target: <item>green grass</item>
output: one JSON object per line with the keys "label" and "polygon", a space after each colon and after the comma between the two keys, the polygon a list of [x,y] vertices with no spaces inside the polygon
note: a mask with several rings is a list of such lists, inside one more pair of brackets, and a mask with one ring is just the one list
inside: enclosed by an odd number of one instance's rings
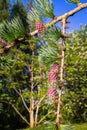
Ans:
{"label": "green grass", "polygon": [[87,123],[83,123],[85,124],[78,124],[74,125],[76,129],[77,130],[87,130]]}
{"label": "green grass", "polygon": [[[82,123],[84,124],[76,124],[72,125],[75,127],[75,130],[87,130],[87,123]],[[20,130],[46,130],[46,128],[40,127],[39,128],[35,128],[31,129],[30,128],[22,129]],[[55,130],[53,129],[48,129],[51,130]]]}

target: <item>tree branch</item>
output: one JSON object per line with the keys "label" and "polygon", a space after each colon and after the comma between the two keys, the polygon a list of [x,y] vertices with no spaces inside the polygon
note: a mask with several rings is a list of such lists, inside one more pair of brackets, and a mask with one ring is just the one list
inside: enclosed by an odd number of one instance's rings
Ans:
{"label": "tree branch", "polygon": [[45,94],[38,102],[36,107],[35,120],[35,126],[37,123],[38,114],[40,106],[40,105],[43,100],[46,96]]}
{"label": "tree branch", "polygon": [[[81,4],[76,8],[75,9],[68,12],[63,15],[58,17],[45,25],[47,27],[49,27],[55,24],[63,19],[66,19],[71,16],[83,9],[86,8],[87,8],[87,3],[83,3],[85,4]],[[31,36],[32,36],[38,33],[38,31],[36,29],[35,31],[28,34]]]}
{"label": "tree branch", "polygon": [[[83,9],[87,8],[87,3],[83,3],[85,4],[80,4],[78,7],[73,10],[70,11],[66,13],[61,16],[58,17],[45,25],[46,28],[51,26],[55,24],[65,18],[66,19],[71,16]],[[38,34],[38,30],[36,30],[27,34],[27,37],[33,36],[37,34]],[[12,48],[15,44],[15,43],[11,44],[10,44],[4,47],[4,50]],[[24,40],[24,36],[23,38],[19,38],[18,41],[20,41],[20,42]],[[4,51],[0,54],[1,55],[3,55]]]}

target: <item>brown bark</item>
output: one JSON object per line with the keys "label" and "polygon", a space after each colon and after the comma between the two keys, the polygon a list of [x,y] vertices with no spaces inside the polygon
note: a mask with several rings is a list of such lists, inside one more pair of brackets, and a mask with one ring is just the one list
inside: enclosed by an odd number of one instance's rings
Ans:
{"label": "brown bark", "polygon": [[[33,95],[34,83],[34,76],[33,72],[34,68],[34,62],[32,60],[31,67],[31,91],[30,104],[30,127],[33,128],[35,124],[34,117],[34,99]],[[32,57],[34,54],[34,50],[32,48]]]}

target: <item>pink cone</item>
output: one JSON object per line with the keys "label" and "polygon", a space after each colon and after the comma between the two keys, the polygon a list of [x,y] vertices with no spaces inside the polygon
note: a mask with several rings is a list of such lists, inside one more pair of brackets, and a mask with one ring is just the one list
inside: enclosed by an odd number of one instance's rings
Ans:
{"label": "pink cone", "polygon": [[48,75],[48,80],[50,83],[54,83],[57,82],[57,81],[59,78],[58,74],[60,70],[60,65],[58,63],[54,63],[52,66],[50,71]]}
{"label": "pink cone", "polygon": [[36,28],[40,34],[41,33],[45,30],[45,25],[41,22],[37,21],[39,22],[36,22]]}
{"label": "pink cone", "polygon": [[51,71],[58,72],[60,69],[60,65],[58,63],[54,63],[51,68]]}
{"label": "pink cone", "polygon": [[48,80],[50,83],[54,83],[57,82],[58,78],[58,74],[54,72],[50,71],[48,75]]}
{"label": "pink cone", "polygon": [[48,89],[48,97],[50,98],[54,98],[55,96],[57,91],[55,91],[57,90],[51,87]]}

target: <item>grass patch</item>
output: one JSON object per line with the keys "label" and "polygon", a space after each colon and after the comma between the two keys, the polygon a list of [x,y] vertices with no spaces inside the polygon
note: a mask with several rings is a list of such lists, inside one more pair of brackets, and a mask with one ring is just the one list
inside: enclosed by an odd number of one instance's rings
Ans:
{"label": "grass patch", "polygon": [[[55,130],[55,128],[52,124],[51,128],[50,125],[47,127],[39,127],[31,129],[32,128],[20,129],[21,130]],[[82,123],[84,124],[75,124],[73,125],[75,129],[76,130],[87,130],[87,123]]]}
{"label": "grass patch", "polygon": [[87,123],[83,123],[85,124],[76,124],[74,125],[76,129],[77,130],[87,130]]}

